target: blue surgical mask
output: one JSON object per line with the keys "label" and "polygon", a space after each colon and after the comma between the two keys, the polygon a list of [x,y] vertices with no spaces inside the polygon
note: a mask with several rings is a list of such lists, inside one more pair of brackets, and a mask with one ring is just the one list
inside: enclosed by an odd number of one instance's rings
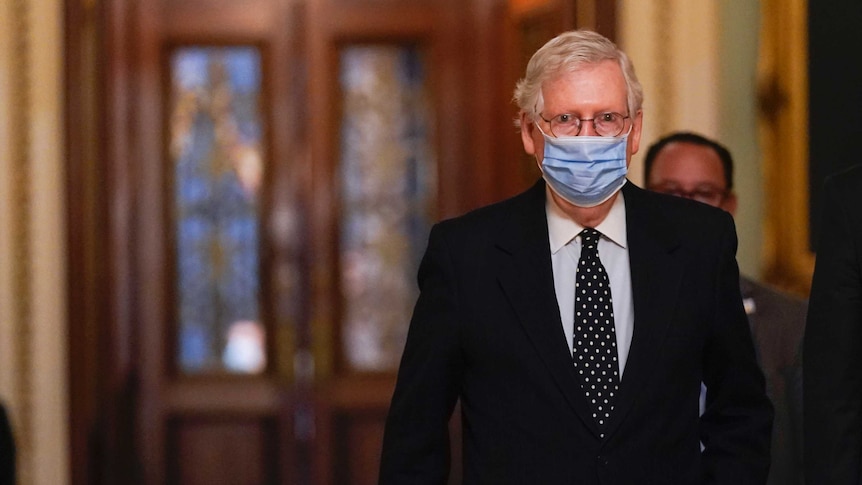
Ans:
{"label": "blue surgical mask", "polygon": [[610,199],[626,183],[627,167],[626,149],[628,133],[620,137],[574,136],[555,138],[546,135],[542,132],[545,139],[544,150],[544,157],[541,164],[544,179],[555,192],[570,203],[580,207],[594,207]]}

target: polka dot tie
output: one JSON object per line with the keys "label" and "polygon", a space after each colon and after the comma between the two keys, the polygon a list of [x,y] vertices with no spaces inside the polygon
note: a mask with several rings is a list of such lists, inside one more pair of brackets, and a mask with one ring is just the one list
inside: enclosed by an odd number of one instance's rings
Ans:
{"label": "polka dot tie", "polygon": [[573,359],[575,369],[580,378],[580,384],[586,395],[593,417],[599,426],[600,436],[604,438],[607,423],[613,409],[620,381],[612,300],[608,276],[599,258],[598,251],[599,232],[594,229],[586,228],[581,232],[582,248],[576,274],[575,309],[573,344]]}

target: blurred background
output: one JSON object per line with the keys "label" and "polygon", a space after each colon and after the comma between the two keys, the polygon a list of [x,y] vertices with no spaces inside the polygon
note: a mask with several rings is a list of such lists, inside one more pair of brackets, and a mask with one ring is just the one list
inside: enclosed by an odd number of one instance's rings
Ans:
{"label": "blurred background", "polygon": [[[740,268],[748,275],[806,297],[813,265],[819,188],[826,174],[855,162],[860,129],[860,2],[837,0],[821,7],[802,0],[33,0],[4,0],[0,5],[0,398],[9,412],[18,448],[19,484],[375,484],[382,428],[417,287],[414,276],[432,223],[517,193],[538,179],[536,164],[522,151],[511,93],[531,54],[555,34],[573,28],[592,28],[616,41],[632,58],[645,91],[643,140],[630,170],[630,180],[642,184],[640,157],[652,141],[671,130],[693,130],[723,141],[735,156]],[[453,455],[458,455],[460,424],[452,419]],[[461,483],[456,457],[451,482]]]}

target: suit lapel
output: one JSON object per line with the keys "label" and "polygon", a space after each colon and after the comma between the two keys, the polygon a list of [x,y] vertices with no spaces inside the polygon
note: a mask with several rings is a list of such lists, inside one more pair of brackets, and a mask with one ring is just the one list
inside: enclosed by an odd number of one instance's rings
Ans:
{"label": "suit lapel", "polygon": [[513,206],[513,211],[498,239],[497,255],[498,280],[532,345],[549,370],[554,380],[571,406],[586,426],[598,436],[598,429],[591,415],[574,370],[562,327],[555,293],[545,210],[545,184],[541,180],[524,195],[525,203]]}
{"label": "suit lapel", "polygon": [[[566,399],[585,425],[598,437],[599,431],[590,411],[574,370],[561,323],[555,294],[545,211],[545,184],[541,180],[523,196],[522,203],[513,204],[513,210],[498,239],[496,259],[498,280],[526,334]],[[679,243],[676,226],[659,212],[650,208],[649,195],[629,182],[623,189],[626,205],[626,220],[635,318],[633,336],[615,410],[606,430],[606,440],[610,437],[636,402],[644,384],[649,378],[663,338],[675,309],[684,267],[673,254]]]}
{"label": "suit lapel", "polygon": [[620,424],[637,400],[644,384],[648,380],[661,349],[661,344],[676,307],[677,298],[684,268],[673,254],[679,243],[676,226],[665,218],[659,211],[650,208],[653,202],[643,190],[628,182],[623,190],[626,204],[626,218],[633,302],[635,319],[632,341],[619,391],[616,407],[609,423],[606,436],[610,436]]}

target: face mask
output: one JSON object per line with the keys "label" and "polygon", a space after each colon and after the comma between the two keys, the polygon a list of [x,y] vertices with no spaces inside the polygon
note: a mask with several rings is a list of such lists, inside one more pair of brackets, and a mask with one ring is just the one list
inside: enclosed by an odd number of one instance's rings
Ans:
{"label": "face mask", "polygon": [[544,150],[544,158],[541,164],[544,179],[555,192],[570,203],[580,207],[594,207],[606,201],[622,188],[626,180],[627,169],[626,150],[628,133],[620,137],[574,136],[558,138],[549,137],[542,132],[545,139]]}

